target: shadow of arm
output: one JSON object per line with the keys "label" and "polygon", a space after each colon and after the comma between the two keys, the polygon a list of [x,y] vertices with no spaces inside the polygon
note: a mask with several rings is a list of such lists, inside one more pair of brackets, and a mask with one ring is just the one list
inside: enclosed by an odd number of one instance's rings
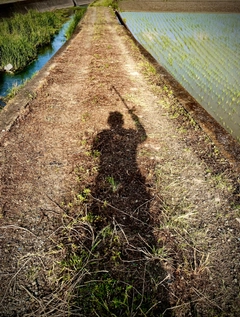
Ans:
{"label": "shadow of arm", "polygon": [[134,122],[137,129],[138,135],[139,133],[140,141],[140,142],[144,142],[147,138],[147,135],[144,127],[140,121],[138,116],[134,113],[134,109],[128,109],[129,114],[130,114],[132,119]]}
{"label": "shadow of arm", "polygon": [[132,119],[135,123],[136,128],[140,138],[139,139],[140,142],[144,142],[147,138],[147,135],[143,125],[142,124],[139,119],[137,115],[134,113],[135,109],[130,109],[127,104],[123,97],[122,97],[118,91],[115,87],[116,86],[112,86],[112,87],[123,103],[124,105],[128,110],[129,114],[130,114]]}

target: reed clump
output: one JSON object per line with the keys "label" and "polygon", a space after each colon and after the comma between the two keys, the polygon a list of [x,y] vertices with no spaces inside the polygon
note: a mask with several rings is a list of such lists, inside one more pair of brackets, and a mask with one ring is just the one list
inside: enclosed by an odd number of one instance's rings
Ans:
{"label": "reed clump", "polygon": [[49,43],[54,35],[59,31],[62,25],[66,20],[66,16],[63,11],[47,12],[40,13],[31,9],[27,14],[23,15],[18,13],[14,14],[13,17],[2,20],[0,20],[0,70],[3,70],[6,65],[11,64],[12,66],[11,71],[15,72],[23,68],[36,58],[39,48]]}
{"label": "reed clump", "polygon": [[72,35],[77,26],[77,25],[82,18],[85,13],[87,9],[86,7],[82,7],[84,8],[79,8],[75,9],[75,13],[71,22],[70,23],[70,24],[66,32],[66,34],[65,34],[67,39],[71,39],[70,38]]}

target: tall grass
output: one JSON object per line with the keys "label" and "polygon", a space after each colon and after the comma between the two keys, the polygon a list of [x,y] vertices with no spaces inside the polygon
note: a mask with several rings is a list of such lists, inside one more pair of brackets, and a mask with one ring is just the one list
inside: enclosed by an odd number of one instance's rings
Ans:
{"label": "tall grass", "polygon": [[94,0],[90,6],[100,6],[107,7],[111,6],[113,9],[117,9],[118,7],[118,1],[116,0],[95,0],[95,2]]}
{"label": "tall grass", "polygon": [[82,18],[84,14],[85,13],[87,8],[85,7],[83,8],[77,8],[75,11],[74,17],[73,18],[66,32],[66,34],[65,34],[67,39],[69,39],[72,35],[77,25]]}
{"label": "tall grass", "polygon": [[30,62],[36,58],[38,50],[40,47],[50,42],[54,34],[58,32],[62,25],[66,21],[66,17],[62,11],[40,13],[32,10],[24,15],[17,13],[12,17],[0,21],[0,69],[3,69],[5,65],[10,64],[13,66],[13,72],[24,68]]}

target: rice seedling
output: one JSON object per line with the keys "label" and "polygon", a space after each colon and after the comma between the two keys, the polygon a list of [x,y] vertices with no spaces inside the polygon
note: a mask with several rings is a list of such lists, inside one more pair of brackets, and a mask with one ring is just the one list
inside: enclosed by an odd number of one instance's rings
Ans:
{"label": "rice seedling", "polygon": [[[168,70],[199,103],[223,126],[237,139],[239,136],[239,129],[234,127],[232,120],[233,116],[233,112],[232,108],[239,103],[239,90],[240,66],[239,68],[240,51],[238,43],[240,42],[240,22],[239,15],[235,14],[205,14],[193,13],[188,15],[179,13],[139,13],[125,12],[120,14],[127,19],[128,27],[139,42],[152,54],[154,58]],[[221,107],[225,110],[224,120],[220,120],[215,111]],[[238,119],[240,122],[240,113],[237,112]]]}

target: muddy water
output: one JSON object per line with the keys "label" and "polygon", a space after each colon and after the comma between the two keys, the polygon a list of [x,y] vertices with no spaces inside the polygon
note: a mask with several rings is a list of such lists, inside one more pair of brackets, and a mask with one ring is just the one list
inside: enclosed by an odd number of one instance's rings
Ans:
{"label": "muddy water", "polygon": [[4,105],[4,101],[1,99],[8,94],[10,90],[17,86],[22,84],[29,79],[47,63],[53,56],[62,46],[66,41],[65,33],[68,27],[70,20],[65,23],[60,31],[54,38],[51,44],[41,50],[38,56],[38,59],[34,61],[26,68],[22,71],[16,74],[13,74],[0,72],[0,105]]}

